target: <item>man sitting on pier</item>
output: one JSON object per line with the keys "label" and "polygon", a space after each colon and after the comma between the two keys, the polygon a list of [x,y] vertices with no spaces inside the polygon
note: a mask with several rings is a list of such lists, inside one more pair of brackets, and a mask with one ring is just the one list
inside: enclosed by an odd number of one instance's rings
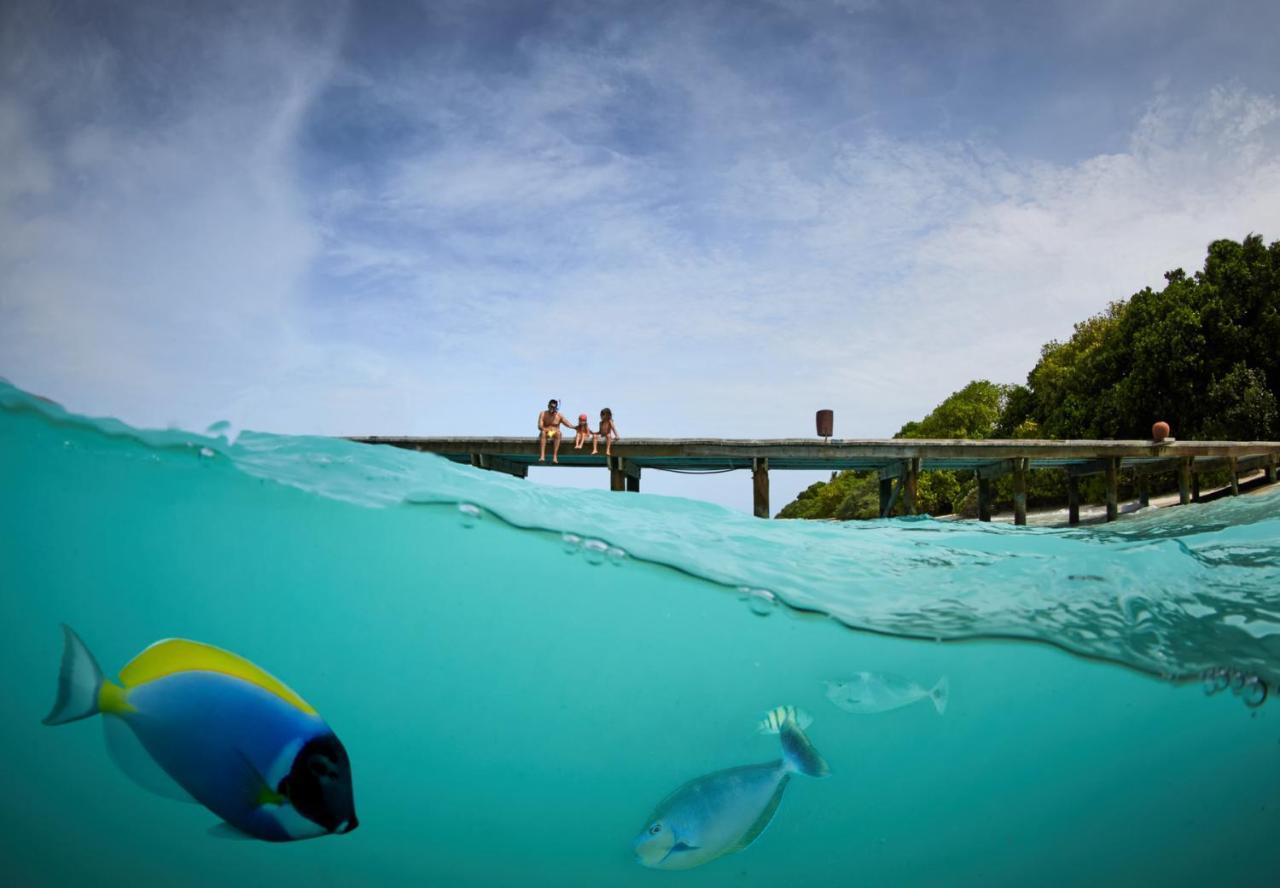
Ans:
{"label": "man sitting on pier", "polygon": [[538,425],[540,436],[540,453],[539,462],[545,462],[545,452],[548,439],[554,439],[553,452],[553,463],[558,463],[558,453],[562,436],[558,429],[560,425],[570,428],[574,427],[558,412],[558,400],[550,399],[546,410],[541,412],[538,417]]}

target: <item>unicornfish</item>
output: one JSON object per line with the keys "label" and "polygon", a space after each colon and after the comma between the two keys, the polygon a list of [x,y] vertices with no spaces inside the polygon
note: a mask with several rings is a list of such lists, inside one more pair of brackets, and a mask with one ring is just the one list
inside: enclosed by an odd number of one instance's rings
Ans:
{"label": "unicornfish", "polygon": [[184,639],[164,639],[143,650],[120,671],[118,685],[106,679],[91,652],[73,630],[64,626],[64,649],[55,705],[43,723],[56,726],[101,714],[108,750],[117,765],[140,786],[162,795],[204,805],[235,832],[275,843],[351,831],[359,824],[354,809],[350,761],[344,746],[316,711],[285,684],[247,660],[220,648]]}
{"label": "unicornfish", "polygon": [[826,763],[793,718],[786,718],[778,728],[783,755],[780,760],[731,768],[699,777],[682,785],[657,805],[644,829],[632,842],[640,864],[656,869],[677,870],[692,868],[746,848],[764,831],[774,816],[792,774],[799,773],[814,777],[824,777],[831,773]]}

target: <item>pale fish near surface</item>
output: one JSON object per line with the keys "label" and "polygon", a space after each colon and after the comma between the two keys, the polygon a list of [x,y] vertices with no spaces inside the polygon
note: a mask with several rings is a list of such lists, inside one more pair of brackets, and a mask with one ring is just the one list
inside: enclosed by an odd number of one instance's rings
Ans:
{"label": "pale fish near surface", "polygon": [[651,814],[646,827],[632,842],[638,861],[647,867],[669,870],[689,869],[746,848],[763,832],[773,818],[792,773],[800,773],[815,777],[825,777],[830,773],[827,764],[793,720],[786,720],[779,732],[784,757],[776,761],[721,770],[689,781],[667,796]]}
{"label": "pale fish near surface", "polygon": [[868,672],[864,671],[845,681],[825,681],[827,698],[840,709],[857,714],[873,714],[885,712],[907,706],[926,698],[930,699],[939,715],[945,713],[949,695],[949,681],[947,676],[942,676],[931,689],[927,689],[915,682],[894,674]]}

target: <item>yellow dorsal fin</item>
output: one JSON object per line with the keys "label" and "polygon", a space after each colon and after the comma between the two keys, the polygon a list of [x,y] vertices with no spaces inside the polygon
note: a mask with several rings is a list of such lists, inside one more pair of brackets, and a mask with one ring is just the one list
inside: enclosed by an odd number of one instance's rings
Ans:
{"label": "yellow dorsal fin", "polygon": [[124,688],[132,688],[179,672],[200,671],[220,673],[247,681],[273,694],[307,714],[316,715],[316,711],[289,687],[256,665],[237,655],[217,647],[183,639],[166,639],[149,646],[125,666],[119,674]]}

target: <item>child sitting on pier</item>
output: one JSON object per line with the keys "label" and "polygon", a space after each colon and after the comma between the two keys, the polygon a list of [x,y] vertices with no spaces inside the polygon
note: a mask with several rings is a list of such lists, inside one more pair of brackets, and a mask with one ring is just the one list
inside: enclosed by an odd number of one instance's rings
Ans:
{"label": "child sitting on pier", "polygon": [[604,408],[600,415],[600,425],[593,438],[593,455],[598,453],[598,441],[602,436],[606,441],[606,456],[611,456],[611,445],[613,440],[617,440],[619,436],[612,418],[611,408]]}
{"label": "child sitting on pier", "polygon": [[581,449],[584,445],[589,436],[594,440],[594,435],[590,430],[588,426],[588,417],[585,413],[579,415],[574,444],[574,449]]}

